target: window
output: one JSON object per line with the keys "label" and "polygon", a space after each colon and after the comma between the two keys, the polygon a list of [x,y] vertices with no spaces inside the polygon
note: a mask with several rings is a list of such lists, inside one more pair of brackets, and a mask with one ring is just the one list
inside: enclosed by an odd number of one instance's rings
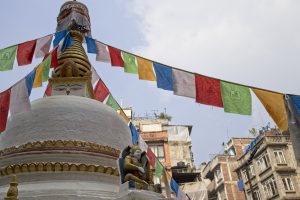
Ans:
{"label": "window", "polygon": [[258,189],[255,189],[253,192],[253,197],[252,199],[252,194],[250,191],[247,195],[247,199],[250,200],[262,200],[260,193]]}
{"label": "window", "polygon": [[270,178],[263,183],[263,185],[264,191],[267,197],[270,198],[276,195],[277,193],[278,195],[277,187],[274,177],[272,177]]}
{"label": "window", "polygon": [[165,162],[165,158],[164,147],[163,145],[158,145],[154,146],[150,146],[150,148],[155,155],[158,159],[160,162]]}
{"label": "window", "polygon": [[284,155],[282,151],[274,151],[274,153],[277,164],[286,164],[286,161]]}
{"label": "window", "polygon": [[260,170],[261,171],[262,171],[269,167],[270,165],[270,160],[268,155],[267,152],[265,152],[257,158],[257,164]]}
{"label": "window", "polygon": [[248,177],[249,174],[249,178],[250,178],[250,179],[255,176],[254,168],[253,164],[250,164],[248,168],[248,171],[249,173],[247,176],[247,173],[246,168],[242,170],[242,172],[245,182],[248,181]]}
{"label": "window", "polygon": [[246,169],[243,169],[242,171],[243,177],[246,183],[248,181],[248,177],[247,174]]}
{"label": "window", "polygon": [[287,178],[282,178],[283,184],[286,191],[294,191],[294,187],[292,181],[290,177],[285,177]]}
{"label": "window", "polygon": [[217,183],[223,179],[222,173],[220,169],[221,168],[215,170],[215,178],[217,182]]}

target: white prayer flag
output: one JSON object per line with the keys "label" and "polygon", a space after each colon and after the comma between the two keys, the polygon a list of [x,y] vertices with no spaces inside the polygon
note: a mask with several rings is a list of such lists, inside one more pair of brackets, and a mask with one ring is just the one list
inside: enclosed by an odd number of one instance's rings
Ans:
{"label": "white prayer flag", "polygon": [[53,35],[52,34],[47,36],[46,36],[37,40],[36,45],[35,54],[35,58],[43,58],[49,51]]}
{"label": "white prayer flag", "polygon": [[147,152],[148,146],[141,136],[140,134],[138,141],[139,146],[141,150]]}
{"label": "white prayer flag", "polygon": [[193,73],[190,73],[183,71],[175,69],[173,69],[173,87],[174,93],[175,95],[188,97],[195,98],[196,94],[195,81],[195,77]]}
{"label": "white prayer flag", "polygon": [[111,61],[109,53],[108,48],[107,46],[97,41],[96,42],[96,46],[97,50],[96,61],[99,61],[106,62],[110,63]]}
{"label": "white prayer flag", "polygon": [[23,112],[30,110],[31,106],[30,107],[30,102],[27,88],[26,83],[26,79],[23,79],[16,85],[11,88],[10,107],[10,112],[12,117],[17,114]]}
{"label": "white prayer flag", "polygon": [[97,72],[94,67],[91,68],[92,74],[92,85],[94,85],[100,78],[99,74]]}

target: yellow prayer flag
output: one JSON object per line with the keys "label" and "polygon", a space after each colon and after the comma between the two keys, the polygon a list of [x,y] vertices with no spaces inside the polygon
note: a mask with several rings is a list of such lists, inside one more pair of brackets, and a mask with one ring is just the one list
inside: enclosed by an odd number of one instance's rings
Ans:
{"label": "yellow prayer flag", "polygon": [[42,87],[42,80],[43,70],[43,66],[44,65],[40,64],[36,67],[35,80],[34,78],[33,88]]}
{"label": "yellow prayer flag", "polygon": [[252,89],[252,90],[261,102],[267,111],[279,128],[280,130],[285,131],[288,129],[288,123],[286,111],[284,103],[283,94],[280,94],[266,91],[257,89]]}
{"label": "yellow prayer flag", "polygon": [[124,109],[121,109],[117,111],[120,115],[121,117],[122,115],[122,117],[125,121],[127,124],[128,124],[130,120],[129,119],[126,115],[124,111],[122,110]]}
{"label": "yellow prayer flag", "polygon": [[135,57],[137,58],[138,69],[139,79],[142,80],[156,81],[156,78],[154,73],[153,68],[152,62],[139,57]]}

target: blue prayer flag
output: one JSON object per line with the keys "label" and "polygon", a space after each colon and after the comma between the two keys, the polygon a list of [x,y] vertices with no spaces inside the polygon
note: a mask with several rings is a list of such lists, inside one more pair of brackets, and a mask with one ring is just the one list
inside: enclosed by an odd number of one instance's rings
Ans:
{"label": "blue prayer flag", "polygon": [[36,70],[35,69],[31,72],[25,77],[26,81],[26,86],[28,91],[28,95],[30,96],[32,89],[35,77]]}
{"label": "blue prayer flag", "polygon": [[171,181],[170,184],[171,188],[176,194],[177,197],[178,195],[179,187],[175,180],[172,178],[171,177]]}
{"label": "blue prayer flag", "polygon": [[157,87],[160,88],[167,90],[173,91],[173,75],[172,68],[169,67],[155,62],[153,64],[155,70],[157,81]]}
{"label": "blue prayer flag", "polygon": [[297,111],[298,115],[300,115],[300,96],[292,95],[290,95],[290,97],[294,105],[295,110]]}
{"label": "blue prayer flag", "polygon": [[66,30],[62,30],[64,31],[56,32],[55,35],[55,39],[53,41],[53,46],[56,47],[62,39],[66,36],[67,32]]}
{"label": "blue prayer flag", "polygon": [[133,124],[130,122],[129,127],[131,131],[132,139],[132,144],[137,144],[139,139],[139,134]]}
{"label": "blue prayer flag", "polygon": [[87,45],[87,49],[88,53],[92,53],[97,54],[97,52],[96,41],[94,39],[89,37],[85,37]]}
{"label": "blue prayer flag", "polygon": [[239,191],[243,191],[244,189],[244,183],[242,179],[239,179],[237,185],[238,183],[238,187]]}
{"label": "blue prayer flag", "polygon": [[64,52],[66,48],[68,48],[70,46],[74,45],[74,42],[71,37],[70,34],[67,34],[67,35],[64,40],[63,44],[61,48],[61,52]]}

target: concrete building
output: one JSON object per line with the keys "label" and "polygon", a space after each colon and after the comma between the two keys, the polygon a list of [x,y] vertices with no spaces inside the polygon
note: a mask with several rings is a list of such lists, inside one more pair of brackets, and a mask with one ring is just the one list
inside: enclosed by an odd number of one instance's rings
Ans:
{"label": "concrete building", "polygon": [[213,159],[207,163],[202,171],[202,175],[203,179],[208,179],[212,182],[207,186],[208,194],[208,199],[213,200],[241,200],[245,199],[244,197],[244,193],[238,190],[237,181],[238,183],[238,177],[234,170],[236,166],[236,160],[242,155],[244,150],[249,144],[253,139],[251,138],[232,138],[224,147],[224,152],[221,154],[215,155]]}
{"label": "concrete building", "polygon": [[244,191],[248,199],[264,200],[265,199],[300,199],[300,183],[299,168],[297,166],[292,145],[288,134],[281,134],[277,129],[272,129],[260,134],[251,145],[247,152],[238,159],[236,170],[244,184]]}

